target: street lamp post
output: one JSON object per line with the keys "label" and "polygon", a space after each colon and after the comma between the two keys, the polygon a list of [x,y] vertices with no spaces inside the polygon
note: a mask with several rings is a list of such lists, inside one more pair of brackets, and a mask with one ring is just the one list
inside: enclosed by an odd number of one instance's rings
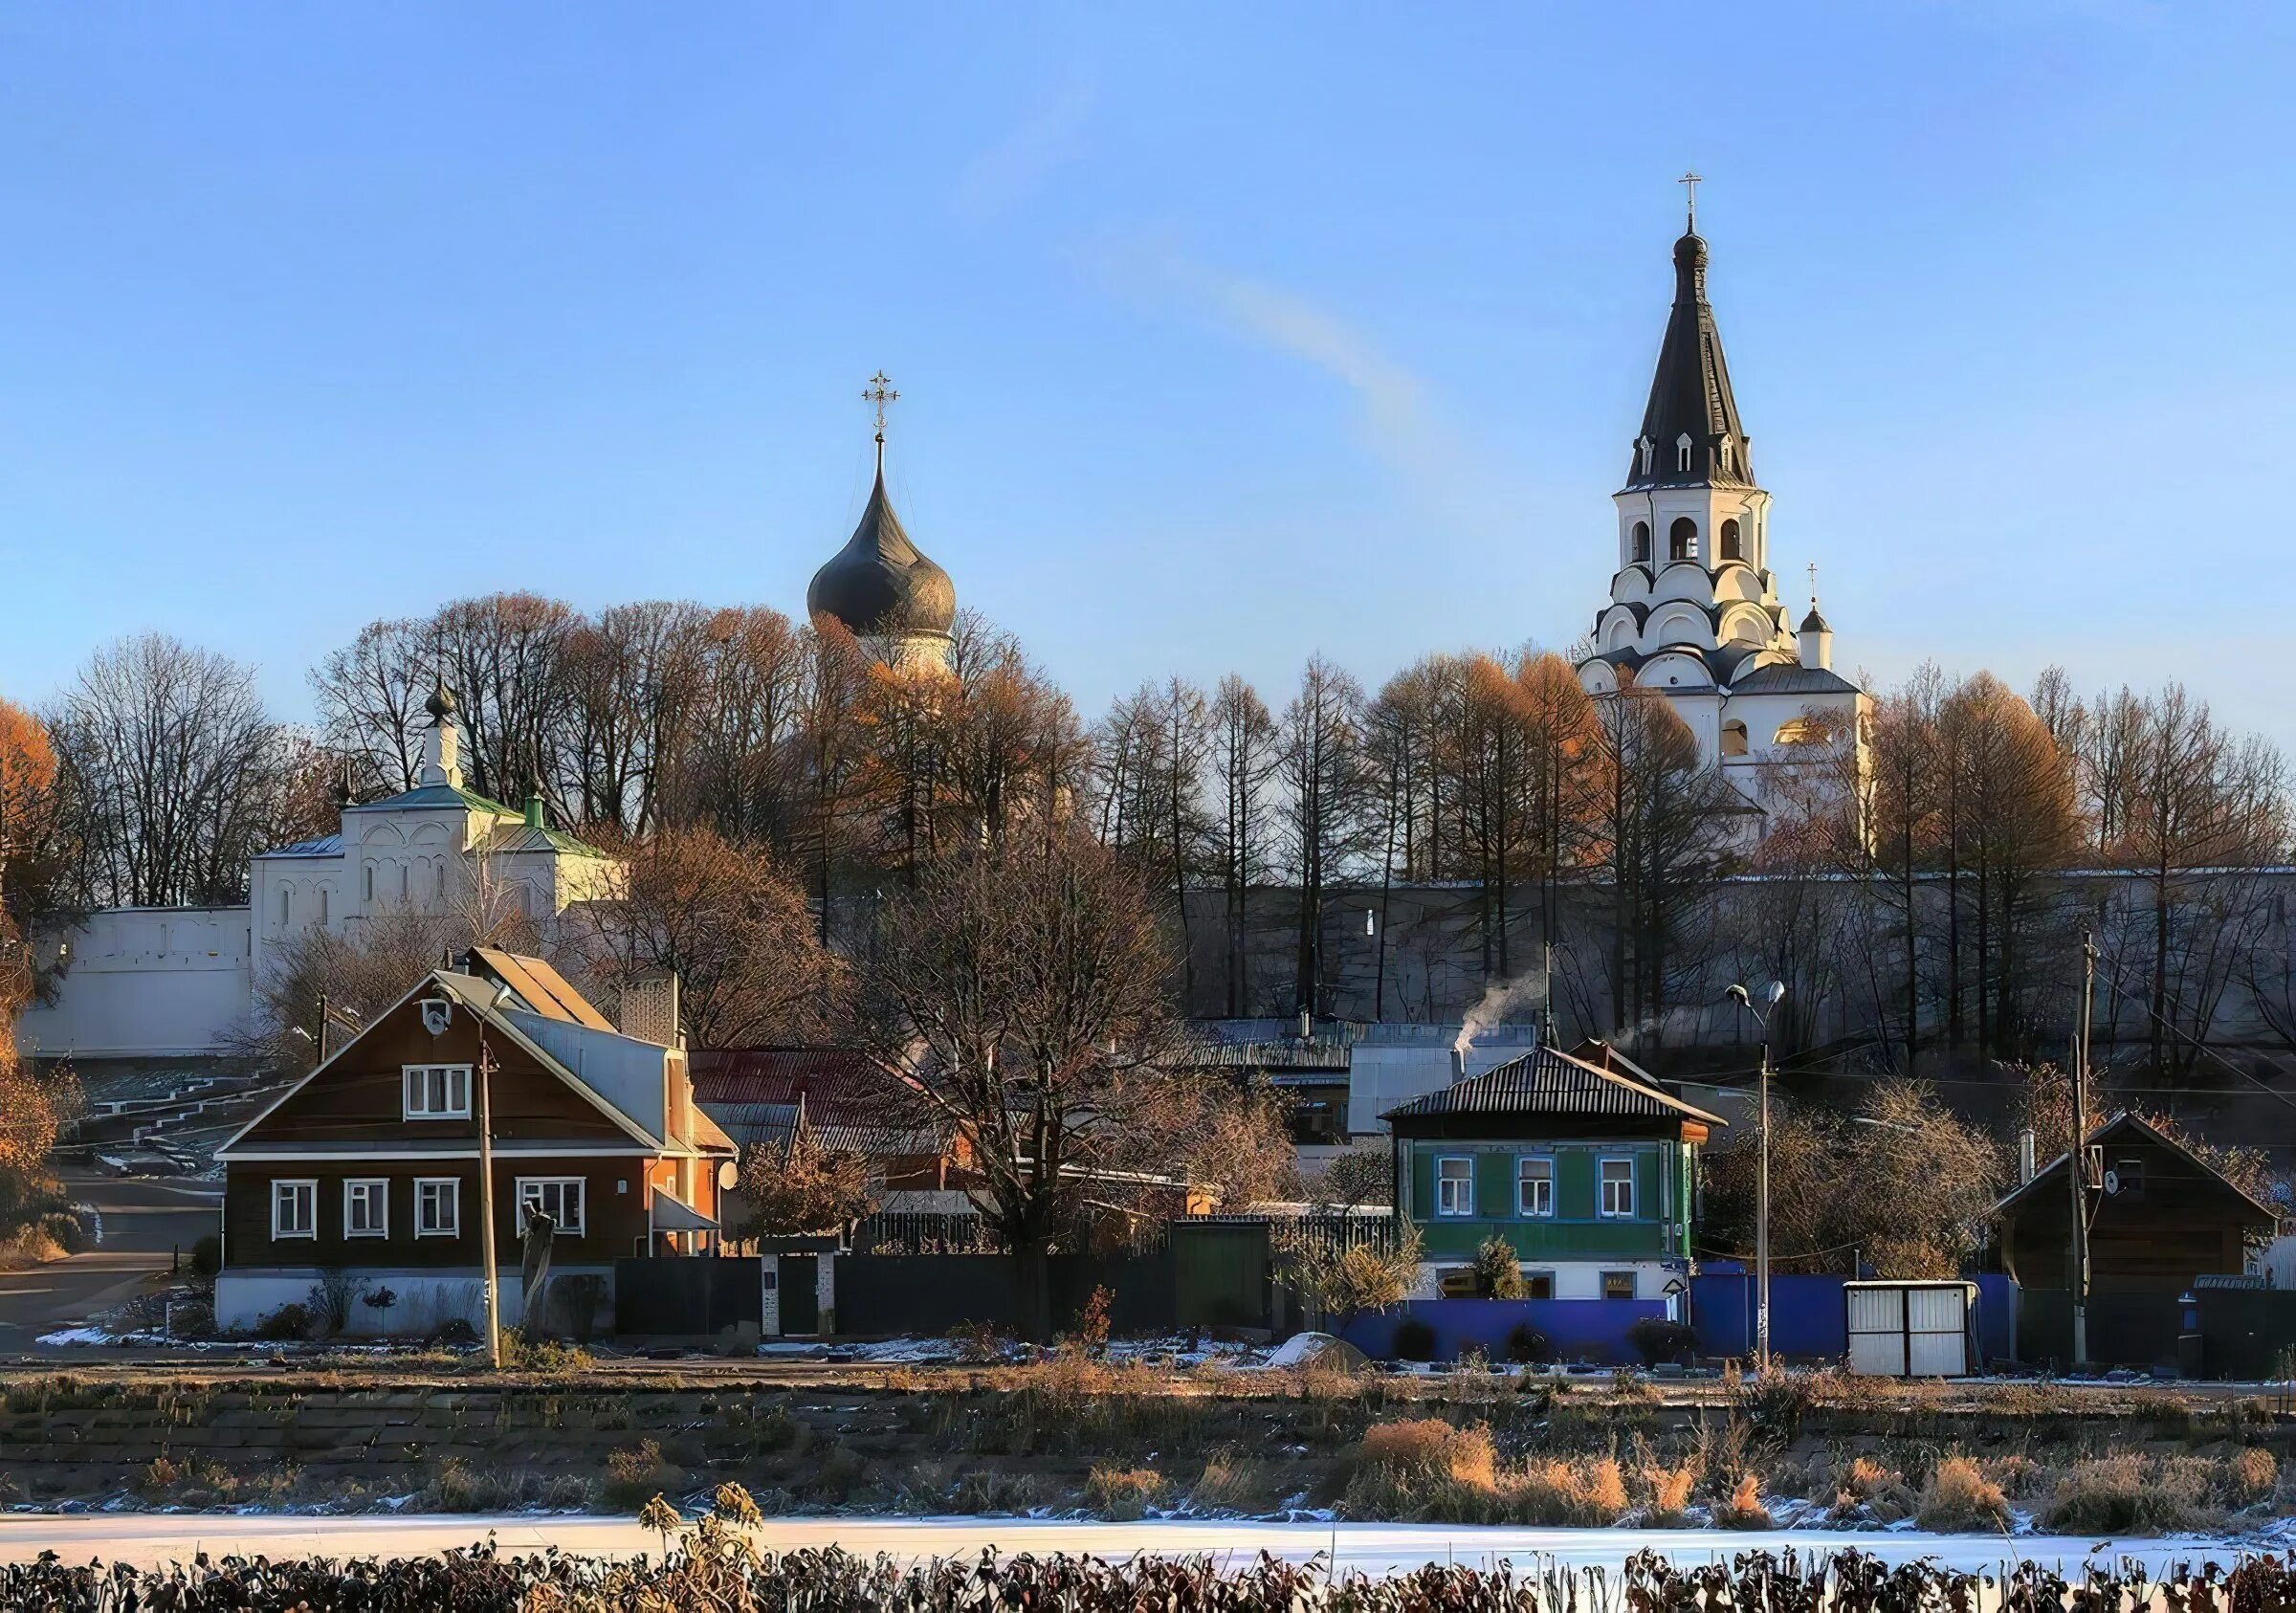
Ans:
{"label": "street lamp post", "polygon": [[1756,1359],[1762,1369],[1770,1365],[1770,1080],[1771,1072],[1767,1017],[1785,995],[1786,988],[1782,982],[1774,982],[1768,986],[1761,1007],[1757,1008],[1747,986],[1735,983],[1725,993],[1752,1017],[1762,1033],[1758,1072],[1758,1136],[1756,1250],[1757,1285]]}

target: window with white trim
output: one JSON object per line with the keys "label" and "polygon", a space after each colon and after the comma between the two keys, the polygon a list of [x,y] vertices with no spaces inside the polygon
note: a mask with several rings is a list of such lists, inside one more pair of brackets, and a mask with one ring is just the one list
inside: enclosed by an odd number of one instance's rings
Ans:
{"label": "window with white trim", "polygon": [[404,1067],[404,1119],[439,1119],[467,1118],[470,1115],[471,1066],[457,1065],[409,1065]]}
{"label": "window with white trim", "polygon": [[528,1214],[537,1209],[552,1218],[556,1235],[583,1235],[586,1229],[586,1208],[584,1178],[521,1178],[517,1180],[517,1202],[519,1205],[519,1226],[521,1236]]}
{"label": "window with white trim", "polygon": [[387,1182],[382,1179],[354,1179],[343,1182],[343,1235],[347,1238],[386,1237],[388,1233]]}
{"label": "window with white trim", "polygon": [[1677,440],[1677,472],[1687,472],[1690,470],[1691,452],[1693,445],[1692,438],[1687,432],[1680,435]]}
{"label": "window with white trim", "polygon": [[454,1178],[416,1180],[415,1237],[453,1237],[459,1235],[459,1180]]}
{"label": "window with white trim", "polygon": [[1552,1156],[1521,1156],[1517,1160],[1517,1215],[1524,1217],[1551,1217],[1554,1213],[1554,1160]]}
{"label": "window with white trim", "polygon": [[1635,1214],[1634,1165],[1632,1159],[1603,1159],[1600,1164],[1600,1214],[1606,1218],[1629,1218]]}
{"label": "window with white trim", "polygon": [[1436,1160],[1437,1215],[1462,1218],[1473,1214],[1472,1160],[1464,1157],[1444,1157]]}
{"label": "window with white trim", "polygon": [[294,1238],[317,1238],[316,1214],[317,1180],[275,1180],[272,1183],[272,1236],[275,1240]]}

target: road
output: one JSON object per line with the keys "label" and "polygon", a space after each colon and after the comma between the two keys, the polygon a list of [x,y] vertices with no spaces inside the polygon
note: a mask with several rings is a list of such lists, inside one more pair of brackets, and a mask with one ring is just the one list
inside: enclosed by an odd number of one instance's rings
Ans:
{"label": "road", "polygon": [[[1985,1570],[2017,1557],[2072,1568],[2092,1555],[2107,1562],[2128,1554],[2155,1571],[2174,1560],[2232,1559],[2238,1553],[2193,1542],[2095,1541],[2086,1537],[1942,1536],[1909,1533],[1554,1530],[1423,1525],[1151,1521],[1128,1523],[974,1518],[768,1518],[753,1536],[768,1550],[836,1545],[867,1558],[883,1552],[901,1559],[973,1555],[991,1544],[1004,1553],[1081,1552],[1118,1559],[1139,1552],[1227,1554],[1246,1563],[1263,1550],[1294,1561],[1328,1552],[1342,1568],[1382,1574],[1445,1560],[1484,1566],[1503,1557],[1518,1565],[1619,1568],[1628,1554],[1648,1547],[1698,1563],[1747,1550],[1829,1553],[1855,1548],[1898,1563],[1924,1558],[1965,1570]],[[493,1535],[502,1549],[524,1554],[550,1546],[588,1556],[659,1550],[659,1538],[624,1518],[506,1516],[317,1516],[112,1514],[0,1517],[0,1559],[21,1561],[52,1549],[68,1561],[121,1561],[146,1567],[190,1558],[195,1553],[406,1557],[470,1545]]]}
{"label": "road", "polygon": [[60,1173],[68,1196],[94,1205],[101,1218],[102,1239],[98,1247],[64,1260],[15,1271],[0,1272],[0,1353],[33,1350],[40,1335],[74,1324],[134,1294],[153,1274],[167,1271],[174,1250],[180,1248],[187,1260],[194,1241],[217,1228],[217,1189],[160,1180],[114,1178],[79,1170]]}

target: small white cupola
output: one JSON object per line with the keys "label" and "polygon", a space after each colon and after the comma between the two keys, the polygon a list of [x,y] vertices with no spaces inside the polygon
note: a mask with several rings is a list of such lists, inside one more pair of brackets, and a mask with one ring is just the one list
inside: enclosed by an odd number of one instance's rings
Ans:
{"label": "small white cupola", "polygon": [[1804,668],[1816,670],[1830,670],[1832,631],[1829,625],[1820,612],[1814,593],[1810,608],[1799,626],[1798,640],[1798,658]]}

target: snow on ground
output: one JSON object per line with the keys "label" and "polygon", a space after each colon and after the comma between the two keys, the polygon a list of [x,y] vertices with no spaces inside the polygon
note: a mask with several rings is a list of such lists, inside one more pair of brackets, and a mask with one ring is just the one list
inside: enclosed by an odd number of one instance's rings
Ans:
{"label": "snow on ground", "polygon": [[[1137,1553],[1208,1554],[1242,1566],[1263,1551],[1294,1562],[1324,1555],[1343,1570],[1389,1574],[1438,1561],[1486,1567],[1503,1559],[1522,1570],[1600,1568],[1616,1575],[1629,1554],[1649,1548],[1681,1562],[1706,1563],[1749,1551],[1827,1554],[1854,1548],[1894,1564],[1920,1559],[1965,1571],[1992,1571],[2020,1557],[2061,1569],[2138,1560],[2154,1574],[2178,1561],[2229,1560],[2246,1552],[2285,1548],[2285,1538],[2243,1543],[2199,1538],[2093,1541],[2086,1536],[1941,1536],[1901,1532],[1577,1530],[1458,1526],[1157,1520],[1129,1523],[1046,1519],[796,1517],[767,1519],[752,1536],[761,1547],[777,1551],[835,1545],[866,1557],[969,1557],[991,1545],[1004,1553],[1087,1553],[1119,1558]],[[69,1560],[105,1559],[150,1567],[210,1554],[411,1556],[466,1546],[493,1536],[502,1550],[616,1554],[659,1551],[660,1538],[629,1518],[515,1515],[487,1516],[86,1514],[0,1516],[0,1559],[23,1561],[52,1549]]]}

